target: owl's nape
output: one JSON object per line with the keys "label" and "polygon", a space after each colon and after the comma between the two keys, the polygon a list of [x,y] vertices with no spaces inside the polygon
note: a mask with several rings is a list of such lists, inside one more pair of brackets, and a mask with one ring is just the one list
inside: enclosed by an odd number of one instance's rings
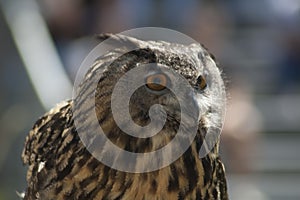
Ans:
{"label": "owl's nape", "polygon": [[[27,137],[22,155],[23,162],[29,166],[27,173],[27,187],[24,200],[40,199],[45,200],[56,199],[60,200],[67,199],[200,199],[228,200],[225,172],[223,165],[218,155],[219,138],[220,130],[223,124],[225,104],[225,93],[220,71],[209,53],[199,44],[184,45],[171,43],[163,41],[143,41],[129,36],[105,34],[98,37],[102,39],[108,39],[107,45],[111,46],[113,50],[100,55],[94,62],[78,86],[76,96],[72,99],[56,106],[37,121]],[[109,140],[119,148],[129,152],[140,153],[149,153],[160,149],[169,144],[177,134],[183,119],[183,126],[186,133],[193,129],[191,121],[196,121],[195,136],[188,147],[177,160],[161,168],[143,173],[131,173],[103,164],[94,155],[94,151],[104,155],[111,150],[106,143],[99,143],[96,150],[87,147],[81,137],[83,133],[88,139],[94,140],[88,135],[96,130],[96,126],[100,126]],[[122,92],[126,92],[134,80],[142,84],[132,92],[128,101],[128,107],[129,117],[121,120],[130,126],[130,120],[137,125],[144,127],[152,123],[149,111],[153,105],[158,104],[164,109],[163,115],[159,109],[154,116],[161,114],[159,120],[165,120],[162,128],[154,137],[141,138],[129,134],[120,127],[113,113],[112,101],[113,97],[118,97],[116,102],[121,104],[127,101]],[[122,87],[118,96],[113,93],[122,78],[134,71],[132,79],[124,79],[126,87]],[[128,161],[127,165],[133,169],[139,169],[141,163]],[[183,79],[190,89],[185,89],[179,80]],[[181,112],[185,107],[181,103],[186,103],[186,113]],[[162,160],[169,159],[167,155],[158,159]],[[141,66],[156,63],[144,69]],[[120,104],[119,114],[124,117]],[[208,134],[212,139],[208,140]],[[91,87],[94,83],[95,88]]]}

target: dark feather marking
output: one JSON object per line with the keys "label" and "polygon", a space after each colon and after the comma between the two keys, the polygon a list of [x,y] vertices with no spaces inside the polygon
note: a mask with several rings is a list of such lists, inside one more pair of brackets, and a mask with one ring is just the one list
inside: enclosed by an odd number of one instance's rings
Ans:
{"label": "dark feather marking", "polygon": [[218,194],[218,193],[216,189],[217,188],[213,188],[212,194],[215,200],[216,198],[217,200]]}
{"label": "dark feather marking", "polygon": [[154,193],[156,192],[157,188],[157,182],[154,178],[151,182],[151,192]]}
{"label": "dark feather marking", "polygon": [[187,178],[189,182],[189,185],[188,192],[193,190],[196,186],[198,180],[199,174],[198,176],[198,172],[195,168],[196,164],[194,155],[192,154],[192,150],[190,146],[187,151],[183,154],[184,165],[186,169]]}
{"label": "dark feather marking", "polygon": [[207,185],[210,180],[211,182],[212,176],[212,169],[210,160],[208,156],[205,157],[201,159],[204,170],[205,168],[204,179],[204,185]]}
{"label": "dark feather marking", "polygon": [[171,164],[170,166],[172,174],[173,175],[169,177],[168,191],[170,192],[173,191],[178,191],[179,187],[178,176],[178,174],[175,167],[173,167],[175,166]]}
{"label": "dark feather marking", "polygon": [[185,193],[184,195],[182,192],[181,190],[178,194],[178,200],[184,200]]}
{"label": "dark feather marking", "polygon": [[68,160],[66,168],[65,166],[64,169],[61,171],[57,170],[58,175],[57,176],[57,180],[59,181],[63,179],[65,177],[71,172],[73,163],[74,163],[74,158],[75,160],[76,156],[75,154],[72,154],[70,158]]}
{"label": "dark feather marking", "polygon": [[196,200],[202,200],[202,197],[201,192],[199,188],[197,188],[196,193]]}

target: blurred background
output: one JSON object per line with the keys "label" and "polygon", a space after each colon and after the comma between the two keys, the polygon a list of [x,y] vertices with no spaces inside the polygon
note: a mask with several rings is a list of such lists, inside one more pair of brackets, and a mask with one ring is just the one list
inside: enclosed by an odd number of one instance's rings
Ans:
{"label": "blurred background", "polygon": [[300,200],[300,194],[300,0],[256,0],[248,1],[230,0],[226,1],[210,0],[137,0],[38,0],[0,0],[0,200],[18,199],[15,191],[22,192],[25,187],[25,171],[20,158],[25,138],[35,121],[47,110],[61,100],[71,97],[73,80],[80,65],[87,53],[99,42],[94,38],[94,34],[107,32],[116,33],[137,27],[150,26],[158,26],[172,29],[185,33],[206,46],[217,58],[224,73],[228,88],[228,113],[222,137],[221,153],[227,169],[230,195],[232,200],[256,199],[289,200]]}

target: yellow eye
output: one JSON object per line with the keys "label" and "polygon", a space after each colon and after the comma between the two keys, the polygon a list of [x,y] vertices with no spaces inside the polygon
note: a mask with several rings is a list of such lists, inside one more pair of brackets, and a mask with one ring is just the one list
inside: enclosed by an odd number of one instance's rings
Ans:
{"label": "yellow eye", "polygon": [[146,79],[146,85],[149,89],[157,91],[160,91],[165,89],[167,85],[168,81],[168,79],[166,75],[164,74],[155,74],[148,76]]}
{"label": "yellow eye", "polygon": [[200,75],[197,79],[197,83],[196,84],[198,85],[196,85],[199,89],[204,90],[207,86],[207,85],[206,81],[204,77]]}

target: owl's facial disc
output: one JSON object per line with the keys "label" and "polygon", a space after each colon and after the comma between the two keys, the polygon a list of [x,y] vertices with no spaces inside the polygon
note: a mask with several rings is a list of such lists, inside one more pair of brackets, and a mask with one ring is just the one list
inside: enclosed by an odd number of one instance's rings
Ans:
{"label": "owl's facial disc", "polygon": [[[153,70],[144,75],[144,85],[135,91],[130,100],[130,113],[134,121],[140,125],[144,126],[150,123],[149,112],[150,109],[153,105],[158,104],[162,106],[167,115],[167,119],[168,119],[177,123],[180,123],[182,117],[193,117],[194,121],[200,119],[200,116],[192,114],[196,112],[200,113],[199,108],[198,98],[195,98],[195,94],[196,90],[203,90],[207,87],[204,77],[200,77],[197,81],[195,87],[195,80],[190,85],[192,90],[187,89],[184,85],[180,83],[177,72],[173,73],[164,72],[159,70]],[[185,106],[184,112],[181,107],[180,101],[183,102],[183,101],[187,102],[188,106]],[[177,92],[173,93],[175,87]],[[135,118],[134,116],[139,116],[139,118]],[[158,116],[161,113],[157,113]]]}
{"label": "owl's facial disc", "polygon": [[[180,107],[179,103],[176,99],[175,93],[174,95],[170,89],[169,89],[172,83],[170,78],[167,74],[160,71],[154,71],[147,73],[144,77],[144,85],[137,89],[133,94],[130,99],[130,103],[129,108],[131,115],[134,121],[140,125],[144,126],[150,123],[149,111],[152,106],[156,104],[161,105],[168,115],[175,115],[175,113],[180,111]],[[140,116],[137,118],[133,116]],[[155,114],[159,116],[159,113]]]}

